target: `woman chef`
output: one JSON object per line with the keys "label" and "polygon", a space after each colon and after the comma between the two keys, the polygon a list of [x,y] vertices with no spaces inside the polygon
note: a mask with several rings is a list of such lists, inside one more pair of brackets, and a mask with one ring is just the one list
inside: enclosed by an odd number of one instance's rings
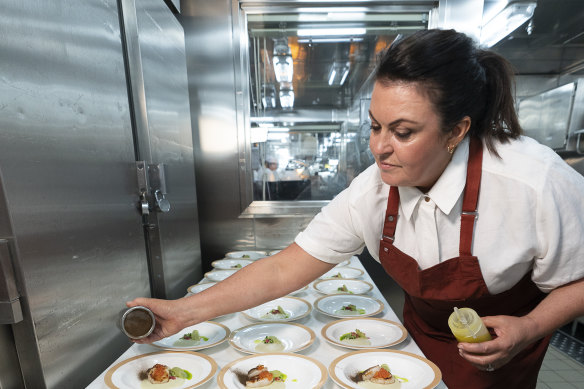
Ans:
{"label": "woman chef", "polygon": [[[501,56],[476,48],[470,38],[451,30],[427,30],[393,43],[380,57],[370,107],[371,130],[370,149],[376,161],[321,211],[288,249],[246,267],[218,285],[196,295],[172,301],[137,298],[127,306],[145,305],[154,312],[158,319],[155,333],[141,342],[151,342],[178,332],[184,327],[230,312],[240,311],[297,290],[342,261],[367,248],[405,291],[404,324],[425,355],[439,366],[448,388],[534,388],[551,332],[584,313],[584,179],[551,150],[521,135],[512,97],[512,69]],[[457,343],[446,322],[454,307],[473,307],[496,337],[484,343]]]}

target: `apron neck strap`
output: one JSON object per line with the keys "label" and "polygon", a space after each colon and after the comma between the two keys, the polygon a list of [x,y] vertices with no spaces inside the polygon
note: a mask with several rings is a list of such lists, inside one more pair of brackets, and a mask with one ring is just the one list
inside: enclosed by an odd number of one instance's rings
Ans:
{"label": "apron neck strap", "polygon": [[482,168],[483,149],[481,139],[474,137],[470,137],[469,158],[467,168],[467,175],[461,214],[461,229],[459,249],[460,256],[472,256],[471,249],[475,222],[478,217],[478,201],[481,178]]}

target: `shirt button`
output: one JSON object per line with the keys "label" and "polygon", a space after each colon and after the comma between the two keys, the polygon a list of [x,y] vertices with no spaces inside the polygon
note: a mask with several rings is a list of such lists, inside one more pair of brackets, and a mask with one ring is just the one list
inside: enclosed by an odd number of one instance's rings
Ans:
{"label": "shirt button", "polygon": [[427,196],[425,196],[424,199],[427,203],[428,202],[430,201],[430,198]]}

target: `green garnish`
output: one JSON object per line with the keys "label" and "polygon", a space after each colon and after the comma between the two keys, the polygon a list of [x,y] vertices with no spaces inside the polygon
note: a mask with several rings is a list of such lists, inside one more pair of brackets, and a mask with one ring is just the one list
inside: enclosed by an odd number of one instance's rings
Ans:
{"label": "green garnish", "polygon": [[241,264],[238,264],[231,266],[231,268],[242,268],[242,265]]}
{"label": "green garnish", "polygon": [[206,337],[201,335],[199,335],[198,330],[194,330],[190,333],[187,333],[183,335],[181,339],[188,340],[194,340],[196,341],[201,340],[206,341],[210,340]]}
{"label": "green garnish", "polygon": [[347,286],[343,284],[343,286],[342,287],[338,287],[337,290],[337,291],[346,293],[350,293],[352,294],[354,293],[349,290],[348,290]]}
{"label": "green garnish", "polygon": [[242,258],[250,258],[250,255],[245,254],[247,255],[242,255],[241,259]]}
{"label": "green garnish", "polygon": [[192,375],[189,371],[182,369],[178,367],[173,367],[170,371],[170,375],[173,377],[186,379],[188,380],[192,379]]}
{"label": "green garnish", "polygon": [[361,338],[368,338],[365,333],[361,331],[358,329],[357,329],[353,332],[347,333],[342,335],[340,338],[341,341],[344,340],[356,339]]}
{"label": "green garnish", "polygon": [[269,372],[273,375],[274,381],[278,381],[285,382],[287,378],[287,375],[278,370],[274,370]]}
{"label": "green garnish", "polygon": [[363,309],[361,309],[357,308],[354,304],[350,304],[346,306],[344,306],[340,309],[343,311],[345,311],[356,312],[360,314],[364,314],[367,312]]}

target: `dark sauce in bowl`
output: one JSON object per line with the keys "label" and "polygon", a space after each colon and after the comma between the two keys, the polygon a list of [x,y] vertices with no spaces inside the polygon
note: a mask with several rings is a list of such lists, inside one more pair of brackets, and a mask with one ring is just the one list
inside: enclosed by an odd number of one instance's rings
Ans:
{"label": "dark sauce in bowl", "polygon": [[122,327],[125,334],[131,338],[136,339],[142,338],[148,336],[154,328],[154,318],[151,311],[144,307],[134,307],[127,310],[122,317]]}

